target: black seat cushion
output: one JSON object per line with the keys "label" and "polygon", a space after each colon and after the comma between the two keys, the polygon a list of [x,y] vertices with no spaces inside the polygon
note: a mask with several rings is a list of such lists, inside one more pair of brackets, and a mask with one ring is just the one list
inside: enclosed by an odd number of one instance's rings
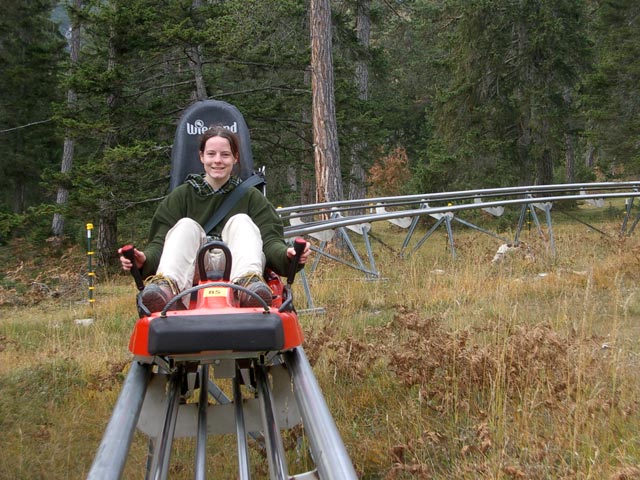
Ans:
{"label": "black seat cushion", "polygon": [[157,317],[152,320],[149,327],[149,342],[148,347],[149,353],[154,355],[165,354],[184,354],[215,350],[229,350],[245,352],[281,350],[284,345],[284,332],[281,319],[278,314],[248,312],[233,314],[190,315],[172,315],[165,317]]}

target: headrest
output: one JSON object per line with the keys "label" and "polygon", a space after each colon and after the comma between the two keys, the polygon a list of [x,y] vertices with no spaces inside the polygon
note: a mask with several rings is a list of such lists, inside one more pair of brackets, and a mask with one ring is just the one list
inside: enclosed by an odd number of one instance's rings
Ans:
{"label": "headrest", "polygon": [[187,175],[191,173],[200,173],[204,171],[202,164],[199,159],[199,144],[201,136],[211,125],[220,124],[238,135],[240,142],[240,170],[233,173],[244,179],[248,178],[253,173],[253,160],[250,141],[249,130],[243,116],[236,107],[223,101],[213,100],[205,100],[196,102],[184,111],[177,126],[172,152],[172,162],[170,180],[170,190],[183,183]]}

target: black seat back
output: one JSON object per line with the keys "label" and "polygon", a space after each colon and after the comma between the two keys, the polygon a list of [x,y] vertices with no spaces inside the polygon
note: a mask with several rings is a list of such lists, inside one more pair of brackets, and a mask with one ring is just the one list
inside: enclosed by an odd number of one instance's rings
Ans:
{"label": "black seat back", "polygon": [[199,143],[201,135],[211,126],[216,124],[224,126],[238,135],[240,140],[240,168],[236,167],[233,173],[243,179],[248,178],[253,172],[253,160],[248,126],[239,110],[234,106],[226,102],[215,100],[206,100],[196,102],[184,111],[177,126],[172,152],[172,162],[170,180],[170,190],[172,190],[183,182],[188,174],[204,172],[199,157]]}

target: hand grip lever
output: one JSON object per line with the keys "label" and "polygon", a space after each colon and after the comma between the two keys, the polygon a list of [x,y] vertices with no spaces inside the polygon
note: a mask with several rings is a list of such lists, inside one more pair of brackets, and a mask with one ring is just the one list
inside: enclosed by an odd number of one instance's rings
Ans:
{"label": "hand grip lever", "polygon": [[294,240],[293,247],[295,251],[295,255],[292,260],[290,265],[290,269],[287,276],[287,285],[292,285],[297,271],[297,268],[299,264],[300,258],[304,251],[307,243],[303,238],[299,237]]}
{"label": "hand grip lever", "polygon": [[139,291],[143,290],[145,286],[142,277],[141,273],[136,264],[134,250],[135,249],[134,245],[129,244],[124,246],[120,250],[122,255],[126,258],[131,261],[132,265],[131,269],[131,273],[134,278],[137,287]]}

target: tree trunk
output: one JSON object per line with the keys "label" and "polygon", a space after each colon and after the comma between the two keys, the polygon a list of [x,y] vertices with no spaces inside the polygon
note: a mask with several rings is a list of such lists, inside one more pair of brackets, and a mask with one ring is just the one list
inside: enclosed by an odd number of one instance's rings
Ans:
{"label": "tree trunk", "polygon": [[[573,133],[574,130],[572,125],[567,125],[566,132],[564,136],[565,144],[565,157],[566,179],[567,183],[575,183],[575,136]],[[565,88],[563,99],[569,111],[571,111],[572,99],[571,91],[569,88]],[[569,115],[567,117],[571,118]]]}
{"label": "tree trunk", "polygon": [[[204,100],[208,98],[208,95],[204,78],[203,69],[203,64],[202,45],[196,45],[189,48],[187,53],[189,64],[194,74],[195,86],[195,100]],[[198,11],[202,5],[202,0],[193,0],[192,7],[196,16],[199,15]],[[196,24],[199,24],[199,17],[196,17]]]}
{"label": "tree trunk", "polygon": [[208,95],[204,78],[202,67],[203,63],[201,51],[202,50],[200,45],[190,48],[189,53],[189,62],[193,71],[195,82],[195,99],[199,101],[207,99]]}
{"label": "tree trunk", "polygon": [[[316,197],[315,193],[316,189],[315,184],[314,177],[310,172],[314,172],[314,154],[309,152],[306,147],[303,153],[302,166],[299,171],[300,181],[299,203],[301,205],[314,203]],[[301,134],[304,139],[306,145],[313,145],[313,133],[305,126],[313,123],[310,107],[307,103],[302,109],[301,116],[302,123],[305,127]],[[310,66],[305,69],[304,76],[304,82],[305,86],[310,87],[311,81],[311,68]],[[305,219],[306,222],[312,219]]]}
{"label": "tree trunk", "polygon": [[540,145],[544,145],[544,149],[541,156],[538,160],[537,170],[538,174],[538,184],[545,185],[553,184],[553,157],[549,148],[545,144],[551,133],[549,123],[545,118],[542,123],[542,131],[540,136],[539,134],[537,140]]}
{"label": "tree trunk", "polygon": [[537,183],[541,185],[549,185],[553,183],[553,161],[552,156],[549,150],[545,149],[540,159],[538,164],[538,168]]}
{"label": "tree trunk", "polygon": [[332,50],[331,19],[330,0],[311,0],[310,8],[312,98],[312,115],[316,186],[316,202],[328,202],[342,200],[343,196],[335,106]]}
{"label": "tree trunk", "polygon": [[99,222],[97,240],[97,263],[102,266],[107,265],[116,252],[117,238],[117,214],[108,200],[104,199],[100,201],[99,210]]}
{"label": "tree trunk", "polygon": [[[100,202],[99,207],[99,213],[97,239],[97,261],[99,265],[106,265],[112,257],[116,256],[117,246],[117,214],[114,209],[112,203],[107,199],[102,198]],[[115,47],[114,37],[112,37],[109,43],[107,67],[107,71],[112,71],[116,65],[118,53]],[[111,115],[120,101],[120,93],[116,90],[112,90],[107,97],[107,103],[109,114]],[[117,143],[115,133],[110,132],[105,135],[104,149],[107,150]]]}
{"label": "tree trunk", "polygon": [[[80,43],[80,26],[78,18],[74,14],[69,33],[70,65],[70,70],[74,69],[79,59]],[[70,130],[66,130],[61,165],[61,172],[64,176],[71,170],[73,163],[75,141]],[[55,213],[52,224],[52,232],[55,237],[62,237],[64,233],[64,218],[61,213]],[[75,110],[77,102],[77,94],[74,88],[69,88],[67,92],[67,108],[71,113]],[[66,204],[68,197],[68,190],[63,186],[59,186],[57,193],[56,204],[61,207]],[[74,0],[73,7],[76,12],[82,8],[83,0]]]}
{"label": "tree trunk", "polygon": [[566,149],[565,153],[566,171],[566,181],[569,183],[575,183],[575,141],[573,133],[566,133],[565,136],[565,143]]}
{"label": "tree trunk", "polygon": [[[74,140],[68,132],[64,140],[61,167],[61,173],[64,175],[70,171],[73,163],[74,145]],[[64,218],[61,213],[57,212],[54,215],[52,223],[52,233],[54,237],[62,237],[64,233]],[[66,205],[68,197],[68,190],[63,186],[59,186],[57,191],[56,202],[57,206],[62,206]]]}
{"label": "tree trunk", "polygon": [[588,169],[593,169],[596,163],[595,159],[596,157],[596,150],[593,144],[589,143],[587,146],[585,156],[585,167]]}
{"label": "tree trunk", "polygon": [[[366,142],[355,142],[351,149],[351,163],[349,181],[349,199],[361,199],[366,197],[366,173],[362,163],[362,153],[366,151],[367,146]],[[368,50],[370,43],[370,31],[371,23],[369,15],[369,0],[358,0],[357,5],[356,32],[358,41],[365,51]],[[361,101],[368,101],[369,74],[367,61],[360,59],[356,62],[355,79],[358,90],[358,96]]]}

